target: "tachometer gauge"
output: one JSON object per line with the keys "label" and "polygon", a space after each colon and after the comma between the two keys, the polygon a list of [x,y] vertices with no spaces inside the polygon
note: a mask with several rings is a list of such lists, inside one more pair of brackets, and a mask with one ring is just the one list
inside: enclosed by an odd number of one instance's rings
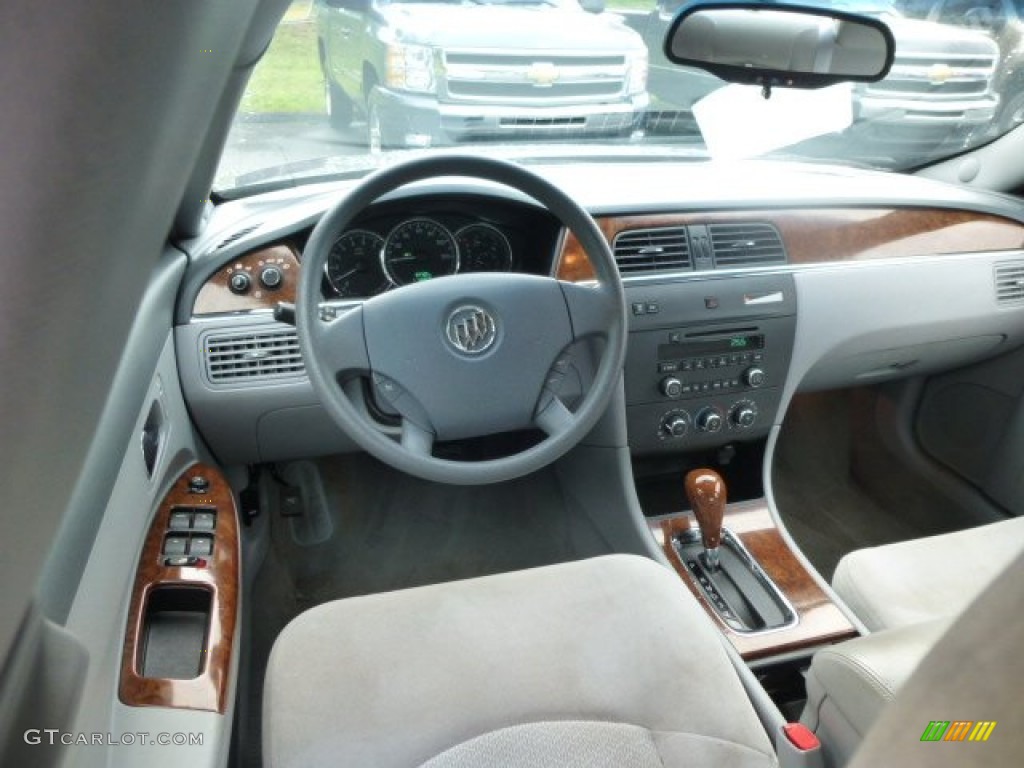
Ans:
{"label": "tachometer gauge", "polygon": [[381,267],[380,257],[384,244],[384,239],[373,232],[356,229],[345,232],[333,245],[325,265],[325,271],[329,283],[339,296],[347,298],[358,298],[374,296],[387,289],[389,282]]}
{"label": "tachometer gauge", "polygon": [[407,220],[395,227],[388,236],[383,249],[381,261],[386,275],[397,285],[403,285],[453,274],[459,269],[459,255],[456,242],[449,230],[436,221],[425,218]]}
{"label": "tachometer gauge", "polygon": [[512,267],[512,253],[510,245],[504,234],[490,224],[476,223],[460,229],[455,235],[460,257],[460,272],[481,272],[510,271]]}

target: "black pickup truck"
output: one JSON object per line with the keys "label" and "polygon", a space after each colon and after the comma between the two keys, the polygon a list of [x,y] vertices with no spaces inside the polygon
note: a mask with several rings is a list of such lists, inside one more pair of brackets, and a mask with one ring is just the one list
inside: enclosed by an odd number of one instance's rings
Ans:
{"label": "black pickup truck", "polygon": [[365,115],[370,149],[393,146],[420,147],[451,143],[460,139],[620,135],[639,130],[648,104],[647,81],[648,54],[642,38],[615,14],[605,13],[603,0],[317,0],[318,53],[324,74],[328,116],[335,127],[346,128],[357,111]]}

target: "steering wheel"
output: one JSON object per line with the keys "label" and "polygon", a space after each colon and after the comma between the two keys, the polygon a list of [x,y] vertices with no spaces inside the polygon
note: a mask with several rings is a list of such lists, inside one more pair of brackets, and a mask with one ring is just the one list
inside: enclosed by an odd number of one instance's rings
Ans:
{"label": "steering wheel", "polygon": [[[517,165],[485,157],[445,155],[414,159],[382,170],[368,177],[318,221],[304,250],[296,312],[298,336],[308,376],[328,414],[362,449],[401,471],[432,481],[465,485],[493,483],[526,475],[557,460],[589,432],[605,410],[620,381],[627,340],[626,302],[623,286],[608,243],[589,214],[556,186]],[[380,197],[410,183],[447,176],[469,177],[499,183],[522,192],[545,206],[576,236],[595,268],[597,285],[571,283],[544,276],[509,273],[479,273],[456,275],[415,283],[369,299],[351,309],[335,309],[322,301],[321,278],[331,246],[359,213]],[[523,451],[499,458],[472,462],[438,458],[432,452],[435,441],[463,439],[532,427],[541,429],[547,437]],[[570,346],[589,337],[600,337],[605,344],[589,389],[573,411],[558,397],[563,376],[572,366]],[[401,418],[401,439],[396,439],[351,400],[344,384],[358,378],[369,379],[378,401]]]}

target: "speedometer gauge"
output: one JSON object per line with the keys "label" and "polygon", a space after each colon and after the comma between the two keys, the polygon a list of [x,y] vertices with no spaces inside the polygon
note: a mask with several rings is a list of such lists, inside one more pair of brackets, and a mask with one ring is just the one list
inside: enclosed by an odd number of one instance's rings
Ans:
{"label": "speedometer gauge", "polygon": [[477,223],[468,225],[457,232],[455,236],[460,256],[460,272],[510,271],[512,267],[512,254],[510,245],[504,234],[489,224]]}
{"label": "speedometer gauge", "polygon": [[389,235],[384,245],[381,261],[386,274],[396,285],[404,285],[456,273],[459,266],[459,256],[456,241],[448,229],[432,219],[419,218],[406,221],[395,227]]}
{"label": "speedometer gauge", "polygon": [[385,240],[373,232],[356,229],[345,232],[333,245],[325,265],[325,271],[329,283],[339,296],[347,298],[359,298],[373,296],[386,290],[389,284],[380,264],[380,256]]}

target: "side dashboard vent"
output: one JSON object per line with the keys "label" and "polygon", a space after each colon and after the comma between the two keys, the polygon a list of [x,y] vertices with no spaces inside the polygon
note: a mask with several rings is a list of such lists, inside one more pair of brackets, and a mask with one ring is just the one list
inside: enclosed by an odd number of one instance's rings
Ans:
{"label": "side dashboard vent", "polygon": [[1009,303],[1024,302],[1024,261],[1015,261],[1013,262],[1003,262],[995,264],[995,277],[996,297],[998,303]]}
{"label": "side dashboard vent", "polygon": [[211,334],[205,338],[204,347],[207,375],[210,383],[230,383],[245,381],[296,378],[304,375],[305,370],[295,329],[265,329],[246,333]]}
{"label": "side dashboard vent", "polygon": [[212,250],[215,252],[223,249],[259,228],[260,224],[253,224],[237,231],[229,235],[219,242]]}
{"label": "side dashboard vent", "polygon": [[716,268],[727,268],[745,266],[762,266],[787,263],[786,253],[779,233],[774,226],[764,223],[731,223],[708,225]]}
{"label": "side dashboard vent", "polygon": [[689,270],[691,266],[690,244],[685,226],[654,229],[632,230],[619,233],[614,240],[613,248],[615,257],[620,273],[624,275],[656,271]]}

